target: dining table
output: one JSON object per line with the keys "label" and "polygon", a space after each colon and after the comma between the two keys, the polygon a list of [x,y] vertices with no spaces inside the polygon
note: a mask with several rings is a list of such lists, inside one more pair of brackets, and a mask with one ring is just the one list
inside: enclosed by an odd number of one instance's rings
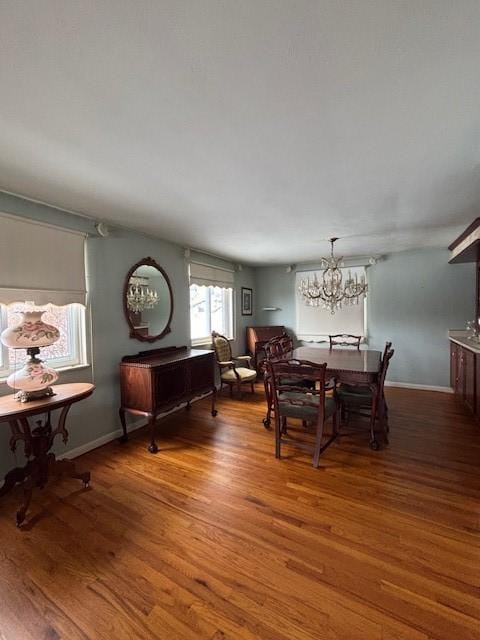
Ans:
{"label": "dining table", "polygon": [[[364,385],[370,388],[372,395],[371,427],[371,449],[379,449],[379,443],[375,433],[375,423],[378,416],[385,441],[388,429],[386,405],[380,383],[380,376],[382,365],[382,352],[368,349],[336,348],[327,348],[308,346],[301,346],[284,355],[283,359],[289,359],[306,361],[316,364],[327,363],[326,378],[335,378],[335,384],[356,385]],[[267,413],[262,422],[266,428],[270,427],[272,407],[271,389],[266,378],[265,386],[267,401]]]}
{"label": "dining table", "polygon": [[334,377],[337,383],[352,384],[365,384],[367,385],[376,384],[381,368],[382,353],[379,351],[366,349],[362,350],[343,348],[325,348],[319,347],[301,346],[293,350],[292,355],[293,359],[309,361],[315,364],[327,363],[327,377]]}

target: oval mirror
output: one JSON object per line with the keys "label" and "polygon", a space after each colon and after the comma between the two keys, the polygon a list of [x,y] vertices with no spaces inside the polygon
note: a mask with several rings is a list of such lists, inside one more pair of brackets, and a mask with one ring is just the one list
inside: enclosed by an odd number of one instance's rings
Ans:
{"label": "oval mirror", "polygon": [[140,261],[129,270],[125,281],[123,297],[123,303],[125,315],[130,328],[130,337],[135,338],[141,341],[152,342],[161,338],[171,331],[170,327],[173,311],[173,297],[170,282],[164,270],[152,258],[148,257]]}

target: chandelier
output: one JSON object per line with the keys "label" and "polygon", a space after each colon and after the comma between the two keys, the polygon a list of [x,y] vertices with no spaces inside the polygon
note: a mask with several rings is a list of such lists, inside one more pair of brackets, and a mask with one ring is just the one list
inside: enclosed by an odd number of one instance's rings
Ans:
{"label": "chandelier", "polygon": [[131,276],[127,293],[127,306],[129,310],[136,313],[153,308],[158,304],[159,300],[157,291],[148,285],[148,278],[144,278],[136,276]]}
{"label": "chandelier", "polygon": [[301,280],[298,290],[305,300],[306,304],[312,306],[320,306],[330,310],[332,315],[344,305],[358,304],[361,296],[366,294],[368,286],[365,281],[365,276],[361,275],[360,282],[356,273],[353,278],[350,269],[344,282],[342,272],[343,258],[334,256],[334,243],[339,238],[330,238],[331,252],[329,258],[321,257],[321,267],[323,271],[321,278],[315,273],[312,279],[308,278]]}

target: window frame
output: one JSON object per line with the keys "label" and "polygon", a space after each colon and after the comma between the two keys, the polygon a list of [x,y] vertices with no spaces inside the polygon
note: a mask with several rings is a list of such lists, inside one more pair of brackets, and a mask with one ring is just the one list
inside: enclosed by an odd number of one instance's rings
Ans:
{"label": "window frame", "polygon": [[[208,301],[208,305],[209,311],[208,316],[210,320],[209,325],[210,329],[210,333],[206,336],[196,338],[192,338],[191,333],[191,297],[190,292],[192,286],[203,286],[193,282],[189,284],[189,314],[190,336],[190,342],[191,346],[199,346],[206,345],[211,343],[211,333],[212,329],[211,314],[211,291],[216,285],[204,285],[209,292]],[[235,287],[222,287],[218,286],[216,287],[226,291],[230,290],[231,292],[229,305],[231,330],[231,336],[225,335],[226,338],[230,341],[234,341],[236,332],[236,317],[235,310],[236,292]]]}
{"label": "window frame", "polygon": [[[63,371],[71,369],[90,366],[87,357],[87,349],[86,318],[87,310],[85,306],[78,303],[67,305],[67,317],[68,339],[69,343],[73,345],[73,352],[72,356],[65,356],[58,358],[53,358],[45,359],[48,365],[58,371]],[[9,354],[10,348],[0,343],[0,383],[5,382],[8,377],[15,370],[9,366]],[[7,305],[0,305],[0,334],[7,325],[8,309]]]}

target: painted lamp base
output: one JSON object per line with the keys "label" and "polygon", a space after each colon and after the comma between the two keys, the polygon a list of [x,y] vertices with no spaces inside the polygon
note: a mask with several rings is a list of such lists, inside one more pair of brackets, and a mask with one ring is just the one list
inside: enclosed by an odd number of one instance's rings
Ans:
{"label": "painted lamp base", "polygon": [[54,395],[51,385],[57,381],[59,376],[57,372],[43,363],[43,361],[36,357],[39,351],[39,348],[31,348],[27,350],[30,358],[21,369],[11,374],[7,379],[8,386],[19,392],[15,396],[16,399],[22,402]]}
{"label": "painted lamp base", "polygon": [[51,397],[56,395],[53,389],[50,386],[44,389],[35,391],[30,391],[22,390],[15,394],[15,400],[23,403],[34,400],[38,400],[47,397]]}

